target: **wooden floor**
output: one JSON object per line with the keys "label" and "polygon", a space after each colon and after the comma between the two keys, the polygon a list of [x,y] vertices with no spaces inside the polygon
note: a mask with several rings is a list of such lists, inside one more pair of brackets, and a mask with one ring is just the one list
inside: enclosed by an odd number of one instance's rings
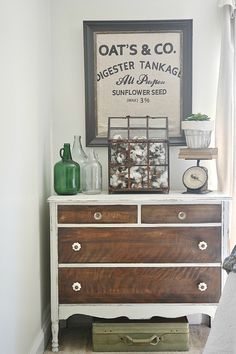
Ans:
{"label": "wooden floor", "polygon": [[[66,354],[90,354],[95,353],[92,351],[91,330],[91,324],[84,324],[77,327],[65,328],[60,330],[59,340],[60,348],[59,353]],[[165,354],[184,353],[199,354],[203,354],[203,349],[209,333],[209,328],[205,325],[190,325],[190,350],[187,352],[162,352]],[[49,343],[48,348],[45,352],[45,354],[52,354],[51,349],[51,343]],[[127,354],[132,354],[135,352],[124,352]],[[144,352],[137,352],[140,354],[144,354]],[[161,352],[151,352],[160,354]],[[102,352],[99,353],[102,354]]]}

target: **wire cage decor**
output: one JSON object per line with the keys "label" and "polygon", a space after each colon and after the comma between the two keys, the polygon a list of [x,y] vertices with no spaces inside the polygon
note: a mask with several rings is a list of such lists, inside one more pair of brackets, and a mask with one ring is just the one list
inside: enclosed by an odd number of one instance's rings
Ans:
{"label": "wire cage decor", "polygon": [[135,117],[127,116],[125,117],[109,117],[108,122],[108,173],[109,193],[133,193],[138,192],[165,193],[169,193],[169,152],[168,129],[168,117],[152,117],[148,116],[142,117]]}

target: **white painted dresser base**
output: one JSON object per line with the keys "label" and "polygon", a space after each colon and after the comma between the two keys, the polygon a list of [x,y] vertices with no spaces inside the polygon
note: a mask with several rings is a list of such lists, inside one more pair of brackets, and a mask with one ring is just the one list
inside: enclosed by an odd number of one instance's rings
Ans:
{"label": "white painted dresser base", "polygon": [[[212,204],[218,203],[222,205],[222,260],[228,253],[228,235],[229,197],[221,193],[213,192],[206,195],[192,194],[183,194],[179,192],[171,192],[168,194],[161,194],[109,195],[105,193],[100,195],[85,195],[81,194],[74,196],[53,196],[49,198],[50,206],[51,244],[51,310],[52,332],[52,352],[58,352],[58,342],[59,320],[64,320],[75,314],[87,315],[104,318],[113,318],[123,316],[133,319],[148,319],[154,316],[172,318],[199,313],[208,315],[213,318],[218,304],[194,304],[189,303],[167,304],[149,304],[83,304],[79,305],[75,304],[67,304],[59,305],[58,300],[58,267],[70,266],[70,264],[66,265],[62,265],[58,264],[57,246],[57,229],[59,226],[68,227],[74,227],[78,224],[62,225],[57,223],[57,205],[77,205],[109,205],[120,204],[130,205],[134,204],[138,205],[138,224],[134,224],[124,225],[127,227],[156,227],[166,226],[166,224],[141,224],[141,205],[146,204]],[[164,264],[137,264],[134,266],[145,267],[160,267]],[[217,224],[191,224],[191,226],[201,226],[209,227]],[[96,227],[96,224],[80,224],[79,227]],[[132,264],[122,264],[112,264],[112,266],[120,267],[125,266],[132,266]],[[222,271],[222,289],[226,278],[225,272]],[[197,266],[207,266],[205,265],[218,266],[222,264],[210,264],[197,264]],[[177,266],[192,266],[193,264],[183,263]],[[165,267],[173,267],[177,264],[165,264]],[[122,224],[111,224],[116,227],[122,227]],[[168,224],[168,228],[177,224]],[[111,264],[102,264],[102,266],[111,266]],[[108,227],[112,225],[108,225],[102,224],[103,227]],[[76,264],[75,266],[79,267],[85,265]],[[189,228],[190,224],[185,225],[180,224]],[[91,264],[85,266],[96,266]]]}

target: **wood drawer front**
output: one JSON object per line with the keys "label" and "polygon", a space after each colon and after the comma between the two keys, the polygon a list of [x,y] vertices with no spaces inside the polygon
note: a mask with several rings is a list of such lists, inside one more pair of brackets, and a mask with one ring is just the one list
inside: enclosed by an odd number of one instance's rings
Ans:
{"label": "wood drawer front", "polygon": [[[220,297],[221,280],[221,269],[214,267],[191,267],[161,268],[146,267],[142,268],[59,268],[59,301],[61,304],[72,303],[217,303]],[[199,291],[198,284],[206,284],[208,288],[204,291]]]}
{"label": "wood drawer front", "polygon": [[133,205],[97,205],[93,206],[71,205],[58,205],[58,223],[94,223],[98,224],[109,223],[137,223],[137,206]]}
{"label": "wood drawer front", "polygon": [[[115,262],[126,263],[132,262],[145,263],[162,263],[166,262],[171,263],[179,262],[180,263],[188,262],[190,263],[199,262],[209,263],[221,261],[221,227],[179,227],[159,228],[149,227],[139,228],[135,227],[129,228],[125,227],[117,228],[113,227],[105,228],[78,228],[74,227],[70,228],[58,228],[58,241],[59,263],[74,263],[78,262],[83,263],[87,262],[94,263],[111,263]],[[201,246],[207,246],[206,249],[201,250]]]}
{"label": "wood drawer front", "polygon": [[197,204],[193,205],[189,204],[180,204],[178,205],[146,205],[142,206],[141,211],[141,217],[142,223],[204,223],[221,223],[221,204]]}

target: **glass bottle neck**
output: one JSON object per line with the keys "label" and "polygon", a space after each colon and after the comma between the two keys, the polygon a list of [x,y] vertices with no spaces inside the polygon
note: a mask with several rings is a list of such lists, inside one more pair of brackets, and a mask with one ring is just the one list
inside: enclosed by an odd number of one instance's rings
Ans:
{"label": "glass bottle neck", "polygon": [[71,152],[70,148],[70,144],[66,143],[65,143],[63,148],[60,151],[60,155],[63,160],[72,160]]}
{"label": "glass bottle neck", "polygon": [[96,155],[94,149],[91,149],[89,152],[89,160],[91,161],[92,160],[96,161],[97,160]]}
{"label": "glass bottle neck", "polygon": [[73,145],[77,145],[81,146],[81,136],[79,135],[75,135],[74,137],[74,141]]}
{"label": "glass bottle neck", "polygon": [[81,158],[85,160],[87,159],[87,156],[84,150],[83,149],[81,141],[81,136],[79,135],[75,135],[74,138],[73,146],[72,150],[73,156],[73,158],[75,154],[75,158],[77,157],[78,159],[78,156],[81,160]]}

